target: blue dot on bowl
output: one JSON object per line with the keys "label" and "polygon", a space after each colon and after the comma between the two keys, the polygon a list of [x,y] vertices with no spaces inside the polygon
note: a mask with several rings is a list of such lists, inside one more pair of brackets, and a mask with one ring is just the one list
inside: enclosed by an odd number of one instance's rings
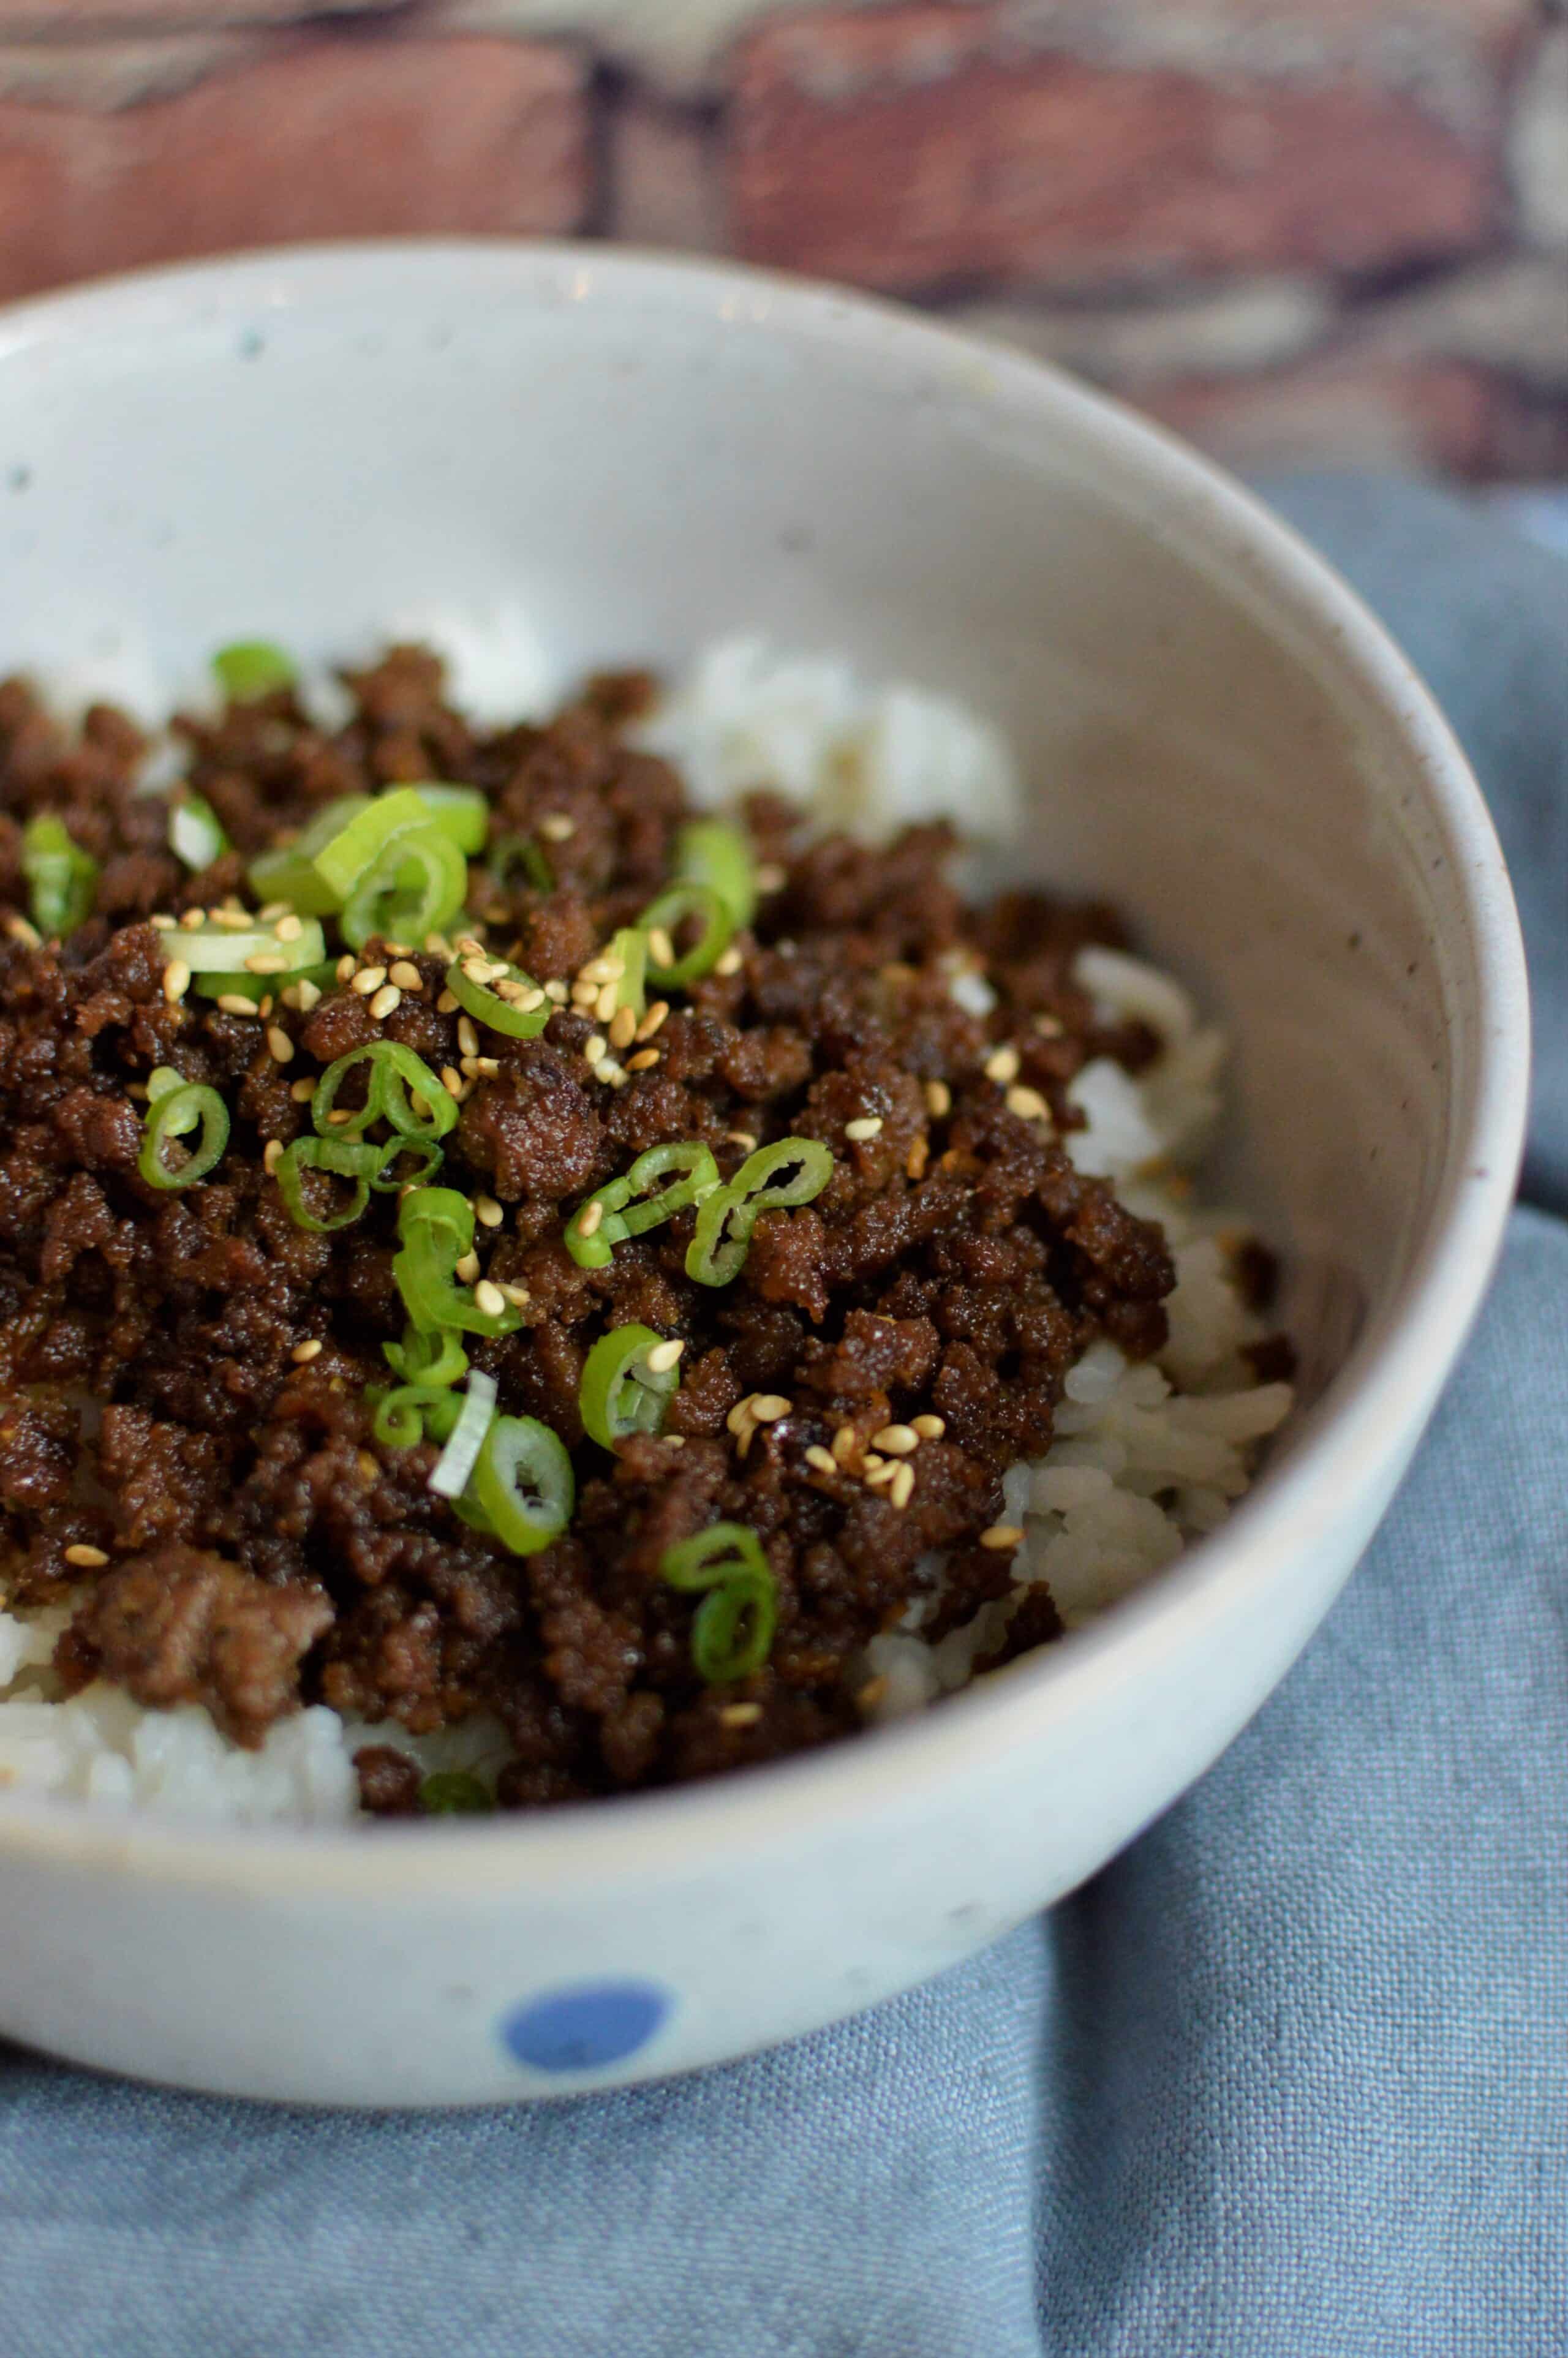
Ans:
{"label": "blue dot on bowl", "polygon": [[502,2039],[517,2061],[546,2072],[581,2071],[618,2063],[643,2048],[670,2015],[674,2002],[670,1994],[651,1982],[629,1979],[581,1985],[554,1991],[524,2003],[501,2020]]}

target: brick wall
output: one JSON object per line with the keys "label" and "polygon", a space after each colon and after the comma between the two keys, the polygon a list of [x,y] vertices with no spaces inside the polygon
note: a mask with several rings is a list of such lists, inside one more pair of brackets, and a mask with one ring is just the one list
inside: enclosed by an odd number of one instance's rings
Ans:
{"label": "brick wall", "polygon": [[1568,472],[1568,0],[871,0],[811,6],[757,0],[334,0],[328,14],[301,0],[0,0],[0,298],[111,267],[277,239],[406,229],[584,234],[741,255],[899,293],[1080,368],[1228,458],[1412,461],[1476,476]]}

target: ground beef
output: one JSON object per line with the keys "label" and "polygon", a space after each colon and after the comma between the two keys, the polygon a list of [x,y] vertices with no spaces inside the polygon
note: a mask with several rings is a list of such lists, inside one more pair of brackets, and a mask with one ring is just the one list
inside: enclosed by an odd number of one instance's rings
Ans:
{"label": "ground beef", "polygon": [[[1139,1356],[1161,1346],[1173,1271],[1161,1232],[1072,1165],[1061,1141],[1079,1119],[1065,1092],[1091,1056],[1141,1067],[1157,1045],[1142,1026],[1106,1029],[1070,973],[1085,942],[1123,943],[1114,913],[1021,892],[969,908],[950,882],[950,831],[919,827],[876,851],[838,837],[802,842],[787,806],[756,795],[746,813],[770,875],[758,915],[717,970],[672,1001],[645,1053],[605,1055],[598,1015],[572,980],[666,881],[686,804],[675,772],[622,740],[651,692],[643,678],[600,679],[550,725],[482,732],[445,703],[436,659],[408,647],[348,679],[354,716],[328,733],[285,690],[177,727],[190,784],[216,810],[235,849],[196,878],[168,850],[165,802],[135,791],[145,743],[129,721],[101,708],[72,735],[17,681],[0,687],[0,1579],[22,1605],[77,1597],[58,1663],[69,1686],[107,1678],[151,1706],[200,1701],[241,1745],[309,1701],[421,1733],[487,1710],[514,1747],[496,1797],[515,1809],[710,1774],[830,1740],[861,1724],[865,1645],[931,1589],[933,1557],[946,1554],[946,1593],[925,1627],[937,1636],[1010,1586],[1010,1556],[978,1542],[1000,1514],[1005,1468],[1047,1447],[1066,1369],[1098,1335]],[[579,1503],[568,1532],[519,1561],[427,1489],[435,1450],[373,1446],[365,1396],[404,1321],[395,1276],[396,1197],[325,1236],[295,1227],[263,1156],[310,1128],[294,1085],[374,1037],[404,1042],[461,1094],[440,1181],[492,1201],[477,1242],[486,1276],[526,1293],[520,1331],[470,1347],[507,1412],[547,1421],[573,1452]],[[564,1001],[533,1041],[484,1033],[481,1061],[445,990],[446,955],[371,942],[359,968],[406,959],[400,1004],[382,1016],[347,986],[257,1018],[164,995],[158,918],[243,892],[244,862],[342,794],[433,775],[478,785],[491,803],[492,854],[472,863],[469,924]],[[700,1139],[730,1176],[756,1145],[793,1134],[827,1143],[834,1176],[810,1206],[761,1216],[741,1278],[714,1290],[686,1276],[690,1211],[581,1270],[561,1241],[575,1204],[655,1143]],[[778,1586],[779,1627],[767,1666],[741,1684],[708,1690],[691,1664],[692,1599],[660,1578],[665,1551],[720,1519],[756,1531]],[[630,1320],[686,1343],[665,1432],[603,1451],[583,1436],[577,1393],[592,1341]],[[169,1194],[138,1174],[147,1076],[164,1063],[222,1093],[233,1120],[228,1152],[205,1183]],[[95,910],[62,946],[28,926],[20,828],[50,810],[100,864]],[[356,1759],[364,1805],[395,1815],[416,1806],[417,1776],[395,1747],[368,1746]],[[1056,1634],[1050,1596],[1030,1592],[1002,1654]],[[954,976],[983,970],[997,1003],[982,1019],[954,1001]],[[549,888],[503,850],[519,835],[548,852]],[[879,1453],[879,1434],[922,1421],[917,1450]]]}

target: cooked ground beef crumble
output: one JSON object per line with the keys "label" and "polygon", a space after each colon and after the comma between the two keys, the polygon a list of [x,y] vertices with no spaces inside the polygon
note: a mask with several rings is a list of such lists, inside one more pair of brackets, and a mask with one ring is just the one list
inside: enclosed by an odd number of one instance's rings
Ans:
{"label": "cooked ground beef crumble", "polygon": [[[686,805],[676,772],[623,739],[650,687],[631,675],[597,680],[548,726],[478,731],[444,700],[438,662],[400,647],[350,682],[356,717],[331,735],[285,688],[178,726],[189,778],[234,847],[195,876],[168,849],[168,803],[135,790],[145,745],[122,714],[97,707],[68,735],[20,682],[0,684],[0,1586],[16,1606],[76,1601],[56,1664],[69,1690],[102,1676],[151,1706],[194,1699],[242,1746],[307,1701],[425,1732],[483,1708],[503,1722],[514,1750],[495,1798],[513,1809],[703,1776],[825,1742],[863,1724],[863,1649],[946,1568],[934,1638],[1011,1586],[1011,1555],[994,1542],[1006,1467],[1046,1450],[1065,1371],[1098,1336],[1141,1357],[1161,1347],[1173,1271],[1162,1233],[1072,1166],[1059,1140],[1079,1121],[1066,1086],[1097,1055],[1140,1071],[1160,1044],[1141,1024],[1106,1029],[1069,974],[1082,945],[1123,942],[1114,913],[1020,892],[971,907],[951,883],[949,830],[914,827],[885,849],[804,835],[796,811],[760,795],[745,806],[766,891],[721,968],[677,994],[643,1055],[604,1067],[593,1011],[561,1004],[535,1039],[486,1035],[478,1065],[445,990],[446,956],[368,942],[356,967],[412,966],[394,1005],[344,985],[261,1017],[164,993],[165,952],[150,919],[247,897],[246,862],[341,795],[436,777],[481,788],[492,832],[546,841],[555,889],[472,868],[468,926],[535,979],[568,983],[665,886]],[[578,1504],[567,1533],[525,1559],[461,1520],[427,1486],[438,1449],[375,1444],[365,1399],[406,1320],[395,1277],[396,1195],[331,1234],[296,1227],[265,1156],[311,1130],[294,1084],[376,1038],[464,1077],[439,1182],[501,1209],[475,1236],[485,1278],[526,1294],[518,1332],[464,1340],[508,1413],[542,1419],[572,1452]],[[562,1244],[572,1209],[655,1143],[703,1141],[728,1179],[756,1147],[790,1135],[826,1143],[833,1176],[805,1208],[762,1213],[740,1277],[713,1288],[686,1276],[690,1209],[583,1269]],[[666,1550],[721,1519],[756,1532],[777,1585],[778,1628],[767,1664],[739,1683],[707,1687],[692,1665],[693,1598],[660,1577]],[[665,1431],[604,1449],[583,1434],[578,1395],[591,1343],[629,1321],[686,1344]],[[200,1185],[161,1192],[138,1174],[149,1075],[165,1065],[221,1092],[233,1121],[223,1159]],[[93,912],[62,945],[40,944],[27,923],[21,827],[46,810],[99,862]],[[364,1805],[395,1815],[418,1805],[415,1773],[384,1746],[359,1756]],[[917,1433],[913,1484],[867,1480],[866,1455],[891,1424]],[[1012,1618],[1005,1655],[1039,1644],[1058,1627],[1043,1588]],[[954,1001],[954,972],[982,961],[997,1006],[981,1019]]]}

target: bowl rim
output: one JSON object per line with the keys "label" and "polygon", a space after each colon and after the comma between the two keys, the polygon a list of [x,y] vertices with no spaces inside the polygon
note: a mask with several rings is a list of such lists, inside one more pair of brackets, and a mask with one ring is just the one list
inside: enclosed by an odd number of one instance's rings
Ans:
{"label": "bowl rim", "polygon": [[1447,1376],[1475,1318],[1498,1254],[1523,1148],[1529,1088],[1530,1019],[1523,946],[1503,857],[1479,785],[1431,693],[1385,629],[1324,557],[1226,471],[1130,407],[1049,364],[871,295],[739,263],[561,241],[435,236],[292,244],[113,275],[0,308],[0,364],[113,334],[319,309],[356,293],[396,303],[422,276],[467,274],[515,295],[615,307],[646,301],[702,311],[717,328],[780,333],[917,373],[982,372],[986,398],[1040,420],[1066,419],[1161,503],[1161,516],[1243,559],[1335,666],[1370,694],[1410,748],[1423,802],[1450,865],[1476,988],[1474,1068],[1466,1099],[1454,1106],[1442,1179],[1425,1235],[1401,1282],[1311,1410],[1291,1457],[1267,1473],[1222,1526],[1102,1618],[930,1710],[821,1749],[698,1784],[569,1803],[549,1812],[465,1823],[319,1826],[168,1820],[40,1796],[0,1794],[0,1855],[126,1866],[188,1885],[329,1890],[338,1895],[529,1888],[542,1898],[620,1876],[630,1887],[685,1864],[744,1855],[848,1818],[918,1806],[924,1795],[1140,1671],[1163,1650],[1173,1626],[1217,1621],[1305,1530],[1325,1523],[1338,1499],[1376,1489],[1390,1413]]}

